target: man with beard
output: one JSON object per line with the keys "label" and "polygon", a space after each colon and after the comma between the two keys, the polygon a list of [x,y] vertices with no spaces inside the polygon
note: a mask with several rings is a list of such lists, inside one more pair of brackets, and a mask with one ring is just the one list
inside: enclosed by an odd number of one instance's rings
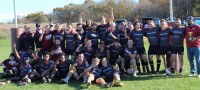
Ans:
{"label": "man with beard", "polygon": [[82,26],[83,25],[78,23],[77,26],[76,32],[80,35],[81,39],[82,40],[76,39],[75,45],[76,43],[75,48],[76,48],[81,44],[85,44],[83,43],[85,38],[84,31]]}
{"label": "man with beard", "polygon": [[98,47],[99,36],[99,32],[96,31],[97,25],[98,24],[94,23],[92,25],[92,30],[87,33],[85,37],[85,41],[84,39],[85,43],[86,43],[89,38],[92,42],[92,47],[95,51]]}
{"label": "man with beard", "polygon": [[193,75],[197,72],[196,71],[194,63],[194,56],[196,60],[196,64],[197,70],[198,78],[200,78],[200,38],[199,40],[200,36],[200,28],[199,26],[194,24],[194,18],[191,16],[187,18],[188,24],[188,26],[186,28],[186,42],[187,52],[188,58],[190,65],[190,73],[192,73],[188,76],[195,76]]}
{"label": "man with beard", "polygon": [[179,68],[178,72],[181,77],[182,75],[183,60],[184,48],[184,44],[183,44],[186,32],[185,34],[185,28],[181,26],[181,20],[179,19],[178,18],[175,22],[176,26],[172,28],[172,35],[171,50],[171,60],[172,58],[171,62],[172,66],[171,64],[171,72],[172,74],[176,72],[174,71],[175,61],[177,61],[177,56],[178,54],[179,65],[178,70]]}

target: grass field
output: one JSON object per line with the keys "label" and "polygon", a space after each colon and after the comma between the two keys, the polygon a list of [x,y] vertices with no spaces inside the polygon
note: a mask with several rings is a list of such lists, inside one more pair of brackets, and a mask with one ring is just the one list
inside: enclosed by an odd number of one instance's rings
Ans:
{"label": "grass field", "polygon": [[[200,88],[200,79],[196,77],[188,77],[189,71],[189,66],[186,54],[185,52],[184,57],[184,68],[183,72],[184,76],[180,77],[178,75],[172,76],[168,78],[165,77],[165,74],[157,75],[147,75],[139,76],[133,80],[131,76],[123,76],[122,79],[124,86],[122,87],[113,87],[108,89],[113,90],[150,90],[148,89],[153,90],[199,90]],[[85,85],[81,85],[81,82],[77,81],[70,81],[68,85],[66,84],[58,84],[55,82],[54,82],[50,84],[45,84],[39,83],[43,81],[33,81],[33,83],[23,87],[17,86],[17,84],[16,83],[12,83],[4,86],[0,86],[0,90],[75,90],[86,89],[82,87]],[[8,37],[7,39],[1,40],[0,41],[0,61],[2,61],[7,58],[8,58],[10,52],[11,52],[10,44],[10,40]],[[94,84],[89,88],[87,89],[91,90],[104,89],[99,86],[95,84]],[[163,62],[161,68],[163,69],[164,67]],[[0,72],[2,72],[2,67],[0,67]],[[147,46],[148,44],[146,43],[145,47],[148,48]],[[0,79],[1,81],[5,79]]]}

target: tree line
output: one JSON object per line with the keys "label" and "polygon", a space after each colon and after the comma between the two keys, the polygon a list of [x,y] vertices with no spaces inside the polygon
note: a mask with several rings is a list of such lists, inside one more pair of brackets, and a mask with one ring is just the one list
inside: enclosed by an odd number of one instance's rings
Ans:
{"label": "tree line", "polygon": [[[94,0],[84,0],[86,1],[82,4],[73,4],[73,3],[66,5],[63,7],[57,7],[53,9],[51,13],[46,14],[42,11],[29,14],[26,16],[18,17],[18,23],[33,23],[37,22],[44,23],[48,22],[59,23],[68,23],[77,22],[79,17],[80,13],[83,13],[84,15],[83,21],[90,19],[94,21],[95,22],[99,21],[100,17],[103,15],[108,18],[109,16],[109,8],[112,7],[114,12],[115,19],[121,19],[125,18],[130,21],[134,21],[136,19],[140,19],[143,17],[150,17],[165,18],[169,17],[169,0],[139,0],[139,2],[138,3],[133,1],[134,0],[104,0],[97,2],[92,1]],[[184,19],[188,16],[192,15],[193,16],[200,16],[200,0],[173,0],[174,17],[178,17],[182,19]]]}

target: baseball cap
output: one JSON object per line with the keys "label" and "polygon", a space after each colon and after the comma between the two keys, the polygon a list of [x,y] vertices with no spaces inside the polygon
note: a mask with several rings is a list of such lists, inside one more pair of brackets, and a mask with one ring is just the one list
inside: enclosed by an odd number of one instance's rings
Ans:
{"label": "baseball cap", "polygon": [[187,17],[187,20],[193,20],[195,19],[191,16]]}

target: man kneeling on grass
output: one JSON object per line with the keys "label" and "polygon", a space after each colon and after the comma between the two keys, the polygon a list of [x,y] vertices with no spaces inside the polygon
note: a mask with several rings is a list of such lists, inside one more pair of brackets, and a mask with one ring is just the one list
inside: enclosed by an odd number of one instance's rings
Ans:
{"label": "man kneeling on grass", "polygon": [[105,81],[108,82],[113,82],[113,85],[116,86],[122,86],[123,84],[121,81],[119,72],[119,68],[115,66],[111,65],[108,65],[108,63],[105,57],[104,59],[103,57],[102,62],[102,67],[103,65],[102,71],[102,75]]}
{"label": "man kneeling on grass", "polygon": [[25,56],[23,60],[24,62],[25,63],[21,63],[20,66],[19,70],[20,72],[19,76],[15,76],[10,78],[7,80],[3,82],[0,82],[0,86],[1,85],[9,84],[12,80],[13,81],[19,80],[18,85],[21,86],[28,85],[26,84],[32,81],[29,79],[29,77],[32,72],[32,68],[30,64],[29,65],[30,58],[27,56]]}
{"label": "man kneeling on grass", "polygon": [[92,63],[92,64],[89,68],[88,67],[86,71],[88,71],[89,72],[87,82],[87,84],[88,88],[91,84],[93,80],[94,81],[98,84],[99,84],[104,87],[106,88],[111,87],[112,87],[113,83],[112,82],[110,83],[106,83],[104,79],[104,78],[101,77],[102,69],[103,68],[98,67],[99,63],[100,63],[100,59],[96,58],[95,58]]}
{"label": "man kneeling on grass", "polygon": [[81,79],[82,76],[84,80],[83,83],[87,82],[86,81],[87,72],[85,71],[87,67],[88,69],[89,65],[87,61],[87,60],[84,59],[84,55],[85,54],[81,53],[78,55],[78,59],[77,59],[75,64],[71,67],[69,73],[68,73],[66,78],[62,79],[65,83],[69,83],[68,82],[72,75],[73,75],[73,77],[77,80]]}
{"label": "man kneeling on grass", "polygon": [[38,78],[42,78],[43,82],[46,83],[46,82],[51,83],[51,78],[49,77],[51,73],[52,70],[53,72],[54,67],[55,67],[53,62],[50,61],[50,53],[46,52],[44,54],[44,59],[42,60],[41,61],[39,65],[40,68],[38,72],[35,70],[34,71],[34,76],[36,76]]}

